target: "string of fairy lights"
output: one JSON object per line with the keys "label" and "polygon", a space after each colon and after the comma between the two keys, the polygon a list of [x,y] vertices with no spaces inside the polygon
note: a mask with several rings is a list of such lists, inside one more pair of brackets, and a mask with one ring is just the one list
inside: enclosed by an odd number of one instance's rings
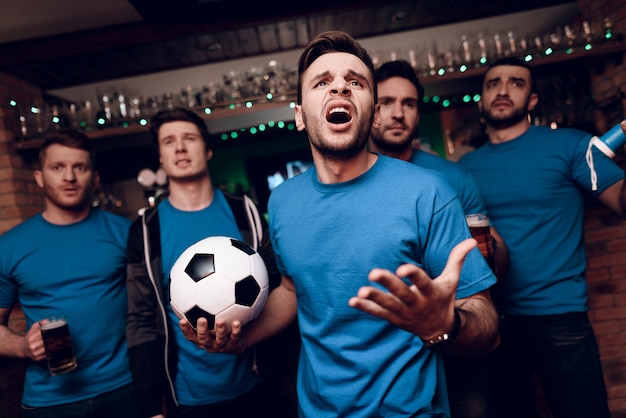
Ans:
{"label": "string of fairy lights", "polygon": [[[71,106],[66,112],[61,112],[53,106],[46,116],[40,107],[32,105],[21,106],[15,99],[11,98],[8,105],[13,109],[21,140],[24,141],[41,136],[47,132],[71,128],[87,132],[99,130],[118,128],[124,129],[134,125],[145,126],[149,125],[149,116],[112,120],[100,111],[92,121],[84,117]],[[211,118],[217,113],[227,115],[229,111],[240,110],[243,105],[247,111],[254,112],[256,104],[269,102],[282,103],[291,108],[295,107],[295,90],[275,98],[271,92],[264,96],[248,99],[240,99],[228,103],[192,108],[199,114],[206,118]],[[582,56],[600,44],[622,42],[624,37],[620,34],[616,36],[610,28],[604,34],[604,39],[585,42],[560,48],[549,46],[529,52],[517,53],[518,57],[529,63],[559,54],[566,56],[576,53]],[[283,130],[292,131],[296,129],[293,120],[269,120],[262,123],[235,130],[214,133],[223,141],[236,140],[243,137],[259,135],[275,130]],[[426,109],[434,111],[451,107],[475,104],[480,100],[480,94],[476,92],[465,92],[461,94],[424,96],[423,100]],[[445,81],[447,75],[454,73],[464,74],[470,71],[486,67],[490,61],[487,56],[483,56],[475,63],[463,63],[453,66],[416,70],[421,79],[425,78],[429,81]]]}

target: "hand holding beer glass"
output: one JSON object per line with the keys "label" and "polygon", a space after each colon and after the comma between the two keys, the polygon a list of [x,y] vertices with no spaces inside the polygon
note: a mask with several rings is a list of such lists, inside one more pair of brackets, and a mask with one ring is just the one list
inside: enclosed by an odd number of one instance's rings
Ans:
{"label": "hand holding beer glass", "polygon": [[494,241],[491,234],[489,220],[486,214],[469,214],[465,216],[468,227],[472,236],[477,242],[479,250],[486,260],[489,266],[496,276],[497,276],[495,261],[495,252]]}
{"label": "hand holding beer glass", "polygon": [[46,353],[48,367],[50,374],[54,376],[60,374],[66,373],[76,368],[77,364],[73,349],[68,325],[64,316],[53,316],[41,322],[40,329]]}

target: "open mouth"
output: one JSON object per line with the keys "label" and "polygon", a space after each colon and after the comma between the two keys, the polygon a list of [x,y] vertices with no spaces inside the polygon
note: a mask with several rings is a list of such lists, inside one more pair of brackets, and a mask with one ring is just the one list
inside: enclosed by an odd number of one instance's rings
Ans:
{"label": "open mouth", "polygon": [[334,107],[330,109],[330,110],[326,118],[329,123],[337,124],[341,124],[349,122],[352,118],[347,108],[341,107]]}

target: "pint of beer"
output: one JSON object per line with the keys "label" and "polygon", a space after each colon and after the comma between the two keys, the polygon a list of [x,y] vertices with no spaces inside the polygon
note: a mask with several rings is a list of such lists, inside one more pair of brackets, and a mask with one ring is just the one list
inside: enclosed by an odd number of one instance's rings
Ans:
{"label": "pint of beer", "polygon": [[483,255],[492,271],[496,274],[496,269],[494,255],[494,243],[490,231],[489,218],[484,214],[470,214],[465,217],[472,237],[477,241],[479,250]]}
{"label": "pint of beer", "polygon": [[41,325],[41,332],[46,353],[48,368],[51,375],[56,375],[66,373],[76,368],[77,364],[73,349],[67,321],[64,317],[51,317],[48,322]]}

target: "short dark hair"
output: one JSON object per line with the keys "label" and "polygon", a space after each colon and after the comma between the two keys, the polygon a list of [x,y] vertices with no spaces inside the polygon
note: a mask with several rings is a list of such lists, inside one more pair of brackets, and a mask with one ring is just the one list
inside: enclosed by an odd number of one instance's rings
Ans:
{"label": "short dark hair", "polygon": [[179,108],[168,109],[160,111],[153,116],[150,121],[150,131],[155,145],[158,149],[159,130],[163,124],[172,122],[181,121],[193,123],[198,129],[206,146],[207,150],[212,149],[212,139],[205,122],[202,118],[193,111],[183,108],[177,107]]}
{"label": "short dark hair", "polygon": [[535,94],[536,90],[536,80],[535,73],[532,67],[527,63],[521,59],[516,57],[503,57],[498,59],[497,59],[488,65],[483,77],[483,84],[487,73],[494,67],[507,65],[510,66],[516,66],[520,67],[525,68],[529,71],[530,75],[530,92]]}
{"label": "short dark hair", "polygon": [[[297,104],[302,104],[302,75],[317,58],[327,53],[338,52],[348,53],[356,56],[365,64],[370,71],[373,80],[374,68],[373,62],[367,51],[349,34],[341,31],[327,31],[319,34],[309,42],[300,56],[298,64]],[[373,84],[374,100],[377,101],[377,95],[376,82]]]}
{"label": "short dark hair", "polygon": [[43,168],[46,152],[49,147],[56,144],[75,149],[83,150],[88,152],[90,163],[93,169],[95,165],[95,154],[92,141],[84,133],[74,130],[70,130],[52,134],[46,137],[39,149],[38,156],[38,161],[40,169]]}
{"label": "short dark hair", "polygon": [[389,61],[383,64],[375,71],[374,75],[375,81],[377,84],[393,77],[398,77],[406,79],[412,83],[415,87],[418,95],[418,103],[417,101],[418,110],[421,111],[423,103],[424,92],[424,88],[420,83],[417,75],[410,63],[405,60],[398,60],[394,61]]}

